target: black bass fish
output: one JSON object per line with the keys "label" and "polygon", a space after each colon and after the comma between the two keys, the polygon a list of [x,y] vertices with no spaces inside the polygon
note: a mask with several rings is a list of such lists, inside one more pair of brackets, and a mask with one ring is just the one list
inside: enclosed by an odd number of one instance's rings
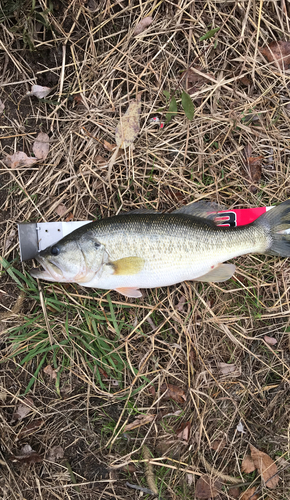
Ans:
{"label": "black bass fish", "polygon": [[36,258],[44,270],[35,269],[31,271],[32,276],[50,281],[79,283],[84,286],[102,289],[113,289],[128,297],[141,297],[140,288],[148,288],[168,286],[187,280],[214,282],[221,282],[230,278],[235,273],[235,266],[224,262],[235,257],[250,253],[271,254],[285,257],[290,256],[290,234],[284,232],[290,228],[290,199],[264,214],[251,224],[234,228],[217,226],[213,220],[214,214],[209,215],[213,210],[211,203],[193,203],[171,213],[159,213],[147,210],[120,215],[89,223],[66,236],[57,243],[38,253]]}

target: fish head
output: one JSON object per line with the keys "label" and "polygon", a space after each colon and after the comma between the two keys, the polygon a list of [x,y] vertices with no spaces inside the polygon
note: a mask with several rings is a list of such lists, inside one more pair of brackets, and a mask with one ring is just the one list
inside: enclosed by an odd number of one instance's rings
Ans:
{"label": "fish head", "polygon": [[101,271],[103,266],[108,260],[108,256],[104,246],[88,233],[76,239],[68,236],[37,254],[35,258],[41,265],[43,269],[33,269],[30,274],[36,278],[44,279],[48,281],[65,282],[86,283],[90,281]]}

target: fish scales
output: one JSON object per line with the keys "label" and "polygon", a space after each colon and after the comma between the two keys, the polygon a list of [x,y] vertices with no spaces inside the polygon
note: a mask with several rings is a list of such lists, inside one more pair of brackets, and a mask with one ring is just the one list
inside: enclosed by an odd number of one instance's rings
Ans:
{"label": "fish scales", "polygon": [[232,264],[222,264],[227,260],[249,253],[267,253],[286,257],[290,256],[290,212],[290,200],[288,200],[261,216],[254,222],[246,226],[235,228],[218,227],[206,215],[212,210],[212,206],[205,203],[188,205],[170,214],[150,213],[120,215],[94,222],[76,230],[55,244],[41,252],[36,257],[45,270],[33,270],[31,274],[49,281],[72,282],[103,289],[114,289],[129,297],[141,297],[140,288],[150,288],[169,285],[187,280],[194,280],[218,282],[224,281],[233,275],[236,267]]}
{"label": "fish scales", "polygon": [[[166,286],[176,282],[195,278],[205,274],[214,266],[225,260],[247,253],[264,251],[266,247],[265,242],[264,232],[256,228],[247,226],[239,229],[217,227],[212,223],[205,224],[203,220],[183,215],[173,214],[165,214],[143,215],[131,214],[133,215],[120,216],[94,223],[96,228],[91,227],[100,242],[105,245],[111,260],[115,261],[123,257],[136,256],[143,258],[145,262],[142,272],[135,276],[125,277],[116,276],[109,278],[114,288],[123,285],[146,287]],[[99,280],[99,286],[103,287],[105,280],[109,281],[106,273],[103,278]]]}

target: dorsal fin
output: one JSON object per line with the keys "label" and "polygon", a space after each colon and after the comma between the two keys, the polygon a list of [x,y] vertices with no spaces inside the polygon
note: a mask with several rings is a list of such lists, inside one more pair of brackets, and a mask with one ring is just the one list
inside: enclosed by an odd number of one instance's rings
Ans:
{"label": "dorsal fin", "polygon": [[214,221],[216,214],[220,211],[226,210],[225,207],[213,202],[200,201],[194,202],[185,206],[180,207],[172,212],[174,214],[182,214],[189,215],[194,217],[205,218]]}

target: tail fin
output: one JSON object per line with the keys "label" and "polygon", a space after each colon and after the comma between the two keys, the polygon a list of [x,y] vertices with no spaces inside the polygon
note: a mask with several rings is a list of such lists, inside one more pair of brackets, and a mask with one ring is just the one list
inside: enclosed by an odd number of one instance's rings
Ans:
{"label": "tail fin", "polygon": [[266,231],[269,237],[269,245],[268,250],[264,253],[286,257],[290,256],[290,200],[287,200],[276,207],[268,211],[257,219],[254,223],[255,225],[262,226]]}

